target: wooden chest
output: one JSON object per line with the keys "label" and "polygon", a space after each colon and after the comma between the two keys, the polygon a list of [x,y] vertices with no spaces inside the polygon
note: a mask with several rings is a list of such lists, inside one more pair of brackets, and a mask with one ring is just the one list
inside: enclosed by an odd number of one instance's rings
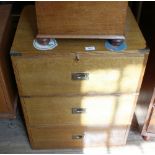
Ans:
{"label": "wooden chest", "polygon": [[[11,51],[11,57],[25,118],[31,144],[33,148],[78,148],[102,146],[124,145],[126,142],[137,99],[147,60],[148,52],[145,48],[145,41],[132,15],[130,10],[128,10],[128,22],[126,27],[127,33],[127,40],[128,49],[122,53],[118,53],[107,51],[104,47],[103,40],[93,40],[67,39],[69,40],[61,39],[57,40],[58,45],[55,49],[46,51],[39,51],[34,48],[32,44],[35,32],[34,18],[35,8],[30,6],[24,9],[19,22]],[[85,50],[85,48],[90,46],[94,46],[95,50],[90,52]]]}
{"label": "wooden chest", "polygon": [[11,33],[10,35],[11,29],[11,20],[10,16],[11,10],[11,5],[0,5],[0,118],[15,118],[15,112],[17,100],[16,90],[14,86],[15,82],[13,82],[13,74],[11,66],[11,62],[9,56],[9,52],[11,45]]}
{"label": "wooden chest", "polygon": [[96,38],[117,39],[119,38],[124,39],[125,33],[125,26],[126,20],[127,6],[128,2],[81,2],[75,1],[77,2],[36,2],[35,5],[36,7],[37,25],[38,28],[37,37],[44,38]]}

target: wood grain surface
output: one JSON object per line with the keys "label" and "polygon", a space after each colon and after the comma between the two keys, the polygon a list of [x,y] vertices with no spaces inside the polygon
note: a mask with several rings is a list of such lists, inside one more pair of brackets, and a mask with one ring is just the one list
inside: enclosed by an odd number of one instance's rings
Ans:
{"label": "wood grain surface", "polygon": [[[9,27],[6,25],[10,24],[8,22],[8,20],[10,20],[11,6],[12,5],[0,5],[0,24],[1,22],[0,27],[0,48],[1,50],[4,43],[3,40],[4,34],[5,36],[5,30]],[[5,19],[4,17],[5,15]]]}
{"label": "wood grain surface", "polygon": [[37,22],[38,32],[37,37],[43,37],[48,38],[46,37],[57,38],[103,38],[116,38],[118,37],[123,38],[125,34],[125,28],[127,8],[127,2],[36,2],[35,4],[36,10]]}
{"label": "wood grain surface", "polygon": [[14,118],[15,116],[15,112],[17,101],[17,96],[14,78],[12,68],[10,59],[9,55],[9,51],[11,46],[12,37],[11,28],[11,17],[10,19],[11,11],[11,5],[0,5],[0,118]]}
{"label": "wood grain surface", "polygon": [[[30,54],[43,55],[43,54],[47,55],[47,53],[52,54],[60,53],[61,54],[65,54],[69,52],[76,53],[86,53],[85,48],[85,47],[94,46],[96,49],[93,53],[115,54],[117,55],[120,53],[109,52],[104,46],[104,42],[103,40],[89,39],[57,39],[58,45],[55,49],[42,52],[43,51],[36,50],[33,46],[32,42],[36,35],[36,23],[35,10],[33,6],[27,6],[23,11],[21,15],[15,36],[11,51],[13,53],[18,52],[24,54]],[[130,9],[128,9],[127,16],[126,31],[126,41],[128,48],[122,53],[120,54],[135,53],[140,53],[139,49],[143,49],[147,46],[146,45],[144,38],[134,18]]]}
{"label": "wood grain surface", "polygon": [[[32,146],[35,150],[35,148],[39,149],[56,148],[76,148],[95,147],[115,146],[125,145],[126,141],[124,135],[126,134],[126,130],[123,126],[109,129],[101,127],[89,128],[85,127],[73,126],[54,126],[56,127],[46,128],[39,128],[41,127],[35,128],[29,128],[29,133],[33,136],[31,140]],[[74,139],[72,138],[79,135],[83,137],[79,139]]]}
{"label": "wood grain surface", "polygon": [[[139,92],[140,87],[143,73],[147,57],[139,56],[130,56],[128,57],[124,55],[111,57],[109,56],[105,56],[102,54],[98,55],[94,54],[90,55],[85,55],[83,54],[79,55],[80,59],[78,62],[75,59],[77,55],[71,54],[66,56],[57,56],[51,55],[43,56],[39,56],[23,57],[25,56],[17,57],[12,57],[14,69],[16,76],[16,80],[18,85],[20,96],[47,96],[61,94],[84,94],[91,93],[95,94],[100,93],[104,94],[113,93],[134,93]],[[88,73],[88,80],[72,80],[72,73],[80,73]]]}
{"label": "wood grain surface", "polygon": [[[109,90],[109,93],[120,92],[134,92],[139,91],[139,89],[147,60],[147,50],[139,50],[145,48],[145,41],[132,14],[130,10],[128,10],[128,23],[126,28],[127,32],[127,41],[128,49],[122,53],[118,53],[110,52],[105,49],[103,45],[103,41],[99,40],[58,40],[58,45],[55,49],[48,51],[41,52],[35,49],[32,44],[34,37],[35,27],[33,19],[34,12],[34,8],[29,6],[23,11],[17,30],[11,51],[11,54],[18,52],[22,54],[22,56],[12,56],[12,61],[14,66],[14,70],[16,74],[16,80],[18,83],[19,92],[21,96],[43,95],[50,95],[57,93],[65,92],[66,94],[68,89],[68,93],[86,93],[95,90],[99,92],[104,92]],[[93,75],[90,79],[94,79],[98,77],[98,87],[94,85],[91,80],[85,81],[75,81],[77,82],[71,80],[71,72],[88,72]],[[87,52],[83,49],[88,46],[95,46],[96,50],[92,52]],[[118,74],[118,79],[106,80],[110,74]],[[102,87],[99,82],[103,82],[105,86],[109,80],[111,87]],[[119,74],[124,74],[128,74],[124,80],[119,78]],[[62,86],[59,81],[63,82],[63,85],[66,90],[62,90]],[[79,57],[79,62],[75,61],[76,57]],[[105,70],[104,75],[101,73],[100,75],[101,70]],[[123,88],[118,88],[121,84]],[[85,88],[82,89],[82,83]],[[135,65],[134,69],[130,68]],[[95,83],[97,86],[97,82],[95,79]],[[139,67],[136,71],[136,69],[139,65]],[[105,79],[101,78],[105,76]],[[126,69],[129,67],[130,69]]]}
{"label": "wood grain surface", "polygon": [[[28,119],[27,118],[27,123],[28,123],[30,127],[45,126],[49,127],[59,125],[57,126],[66,125],[88,126],[91,127],[107,127],[124,126],[127,130],[129,123],[130,125],[131,113],[133,112],[136,102],[138,94],[134,95],[130,94],[131,95],[120,95],[90,96],[80,96],[66,97],[68,96],[60,97],[61,96],[53,97],[41,97],[21,98],[23,109],[25,109],[26,114]],[[73,108],[75,109],[80,108],[84,109],[84,111],[80,113],[73,113]]]}
{"label": "wood grain surface", "polygon": [[[130,11],[128,13],[128,23],[126,27],[128,49],[121,53],[109,52],[103,46],[103,41],[99,40],[61,40],[63,39],[58,40],[58,46],[53,50],[41,52],[33,48],[32,42],[35,36],[36,29],[33,18],[34,12],[35,11],[33,7],[27,7],[23,12],[20,19],[11,52],[12,61],[23,109],[30,140],[33,148],[83,148],[89,146],[118,145],[125,144],[127,138],[133,115],[146,64],[148,55],[148,51],[145,49],[145,41]],[[72,73],[78,73],[80,72],[89,73],[89,77],[88,80],[72,80]],[[85,108],[87,113],[75,115],[72,114],[72,108]],[[87,136],[82,140],[74,141],[70,138],[75,134],[83,134]],[[96,50],[92,52],[85,52],[85,46],[95,45]],[[19,56],[15,56],[16,52]]]}

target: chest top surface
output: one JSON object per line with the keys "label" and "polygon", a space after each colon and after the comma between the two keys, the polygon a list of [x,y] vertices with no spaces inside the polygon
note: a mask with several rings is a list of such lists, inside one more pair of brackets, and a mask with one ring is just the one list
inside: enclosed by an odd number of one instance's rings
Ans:
{"label": "chest top surface", "polygon": [[[95,46],[95,51],[91,52],[91,54],[99,54],[97,53],[104,54],[109,54],[118,55],[118,53],[114,52],[109,52],[104,46],[104,40],[98,39],[57,39],[58,45],[57,47],[52,50],[46,51],[42,51],[36,50],[33,46],[33,40],[36,36],[37,32],[36,27],[36,21],[35,10],[34,6],[27,6],[23,11],[21,15],[17,29],[12,47],[11,51],[12,53],[17,52],[24,54],[32,54],[36,55],[49,54],[62,54],[60,55],[74,53],[79,53],[83,54],[90,53],[85,51],[85,47]],[[132,13],[130,9],[129,8],[127,14],[126,35],[126,41],[128,48],[123,52],[120,54],[143,54],[146,52],[139,52],[146,47],[146,44],[143,36],[134,17],[133,17]]]}

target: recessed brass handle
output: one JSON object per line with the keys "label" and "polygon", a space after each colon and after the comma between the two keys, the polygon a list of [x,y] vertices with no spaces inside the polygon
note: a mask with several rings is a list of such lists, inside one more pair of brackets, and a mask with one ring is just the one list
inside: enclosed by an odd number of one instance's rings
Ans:
{"label": "recessed brass handle", "polygon": [[72,73],[71,77],[73,81],[74,80],[88,80],[89,78],[89,73]]}
{"label": "recessed brass handle", "polygon": [[86,108],[72,108],[72,114],[78,114],[85,113],[86,112]]}
{"label": "recessed brass handle", "polygon": [[72,135],[72,139],[75,140],[83,139],[84,135],[80,134],[82,135]]}

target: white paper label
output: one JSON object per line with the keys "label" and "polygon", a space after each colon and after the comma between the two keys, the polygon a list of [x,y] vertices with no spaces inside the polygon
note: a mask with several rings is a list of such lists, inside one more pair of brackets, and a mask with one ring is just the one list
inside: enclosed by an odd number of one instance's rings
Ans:
{"label": "white paper label", "polygon": [[90,47],[85,47],[85,50],[88,51],[94,51],[95,50],[95,46],[88,46]]}

